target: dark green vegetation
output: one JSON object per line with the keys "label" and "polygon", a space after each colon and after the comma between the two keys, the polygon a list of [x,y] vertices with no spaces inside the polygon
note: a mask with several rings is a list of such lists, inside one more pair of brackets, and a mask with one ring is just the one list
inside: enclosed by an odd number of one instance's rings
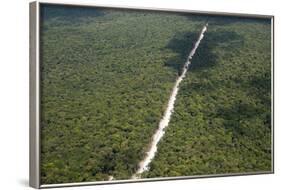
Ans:
{"label": "dark green vegetation", "polygon": [[44,184],[105,180],[112,176],[116,179],[129,179],[137,168],[138,162],[142,159],[163,112],[178,73],[199,32],[204,24],[205,18],[173,14],[130,11],[123,11],[52,6],[43,6],[42,13],[41,40],[41,130],[42,140],[41,151],[41,181]]}
{"label": "dark green vegetation", "polygon": [[159,144],[158,152],[151,164],[150,172],[143,173],[143,177],[184,176],[206,174],[238,173],[259,171],[271,171],[271,45],[271,29],[270,20],[229,18],[210,18],[208,30],[193,59],[192,64],[187,76],[181,84],[175,105],[175,111],[165,135]]}
{"label": "dark green vegetation", "polygon": [[[42,6],[41,44],[41,133],[42,137],[41,150],[41,182],[45,184],[75,182],[108,180],[112,175],[116,179],[129,179],[136,170],[139,162],[143,157],[165,109],[171,91],[177,76],[180,72],[184,62],[207,18],[191,15],[181,15],[173,13],[84,8],[53,6]],[[264,171],[271,171],[271,121],[270,24],[268,20],[252,19],[210,17],[208,30],[193,59],[191,67],[181,85],[170,124],[159,146],[159,151],[152,162],[150,171],[145,173],[142,177],[184,176],[188,175]]]}

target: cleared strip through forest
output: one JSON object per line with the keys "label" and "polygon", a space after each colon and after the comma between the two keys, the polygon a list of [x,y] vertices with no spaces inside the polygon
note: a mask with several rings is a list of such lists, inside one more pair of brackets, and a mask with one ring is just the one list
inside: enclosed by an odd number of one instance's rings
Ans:
{"label": "cleared strip through forest", "polygon": [[139,175],[145,171],[149,170],[149,165],[150,163],[153,159],[154,158],[157,151],[157,145],[165,133],[165,128],[168,127],[169,122],[174,109],[174,105],[181,81],[183,80],[186,75],[186,73],[190,64],[191,64],[191,60],[204,36],[204,34],[207,30],[208,24],[207,22],[202,29],[198,38],[193,48],[190,52],[188,56],[187,60],[184,65],[183,68],[181,75],[178,77],[176,81],[169,99],[167,107],[162,119],[160,120],[158,130],[154,133],[153,138],[150,147],[144,159],[139,163],[139,167],[137,171],[132,177],[134,179],[139,178]]}

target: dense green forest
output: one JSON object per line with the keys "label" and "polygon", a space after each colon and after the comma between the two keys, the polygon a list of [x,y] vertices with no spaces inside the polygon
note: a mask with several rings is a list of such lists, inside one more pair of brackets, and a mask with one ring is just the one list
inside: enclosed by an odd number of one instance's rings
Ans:
{"label": "dense green forest", "polygon": [[206,18],[188,15],[169,14],[162,12],[155,13],[147,11],[121,11],[106,9],[97,9],[44,5],[41,10],[41,122],[41,134],[42,138],[41,147],[41,180],[42,184],[107,180],[112,176],[116,179],[129,179],[138,167],[138,162],[143,158],[152,136],[165,109],[170,93],[179,71],[186,59],[186,55],[190,50]]}
{"label": "dense green forest", "polygon": [[156,156],[150,165],[150,170],[141,177],[180,176],[207,174],[214,174],[271,171],[271,45],[271,29],[270,20],[232,18],[226,19],[218,17],[214,18],[210,17],[209,22],[209,27],[194,57],[186,78],[181,84],[175,105],[175,109],[171,121],[161,142]]}
{"label": "dense green forest", "polygon": [[142,177],[186,176],[186,175],[265,171],[271,171],[271,38],[270,21],[265,19],[247,19],[227,17],[218,17],[159,12],[48,5],[41,5],[41,38],[40,42],[41,78],[41,183],[46,184],[109,180],[112,176],[116,179],[129,179],[135,173],[149,146],[152,137],[165,110],[173,86],[199,33],[206,21],[209,23],[208,30],[192,60],[192,64],[180,87],[171,121],[162,140],[155,158],[150,165],[150,170],[142,174]]}

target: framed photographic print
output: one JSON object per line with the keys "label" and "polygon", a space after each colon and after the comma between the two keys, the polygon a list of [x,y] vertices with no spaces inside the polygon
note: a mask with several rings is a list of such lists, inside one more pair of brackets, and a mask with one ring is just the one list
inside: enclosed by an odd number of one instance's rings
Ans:
{"label": "framed photographic print", "polygon": [[30,2],[30,186],[39,188],[133,182],[241,175],[264,174],[273,173],[273,122],[273,89],[273,67],[273,35],[274,17],[269,15],[256,15],[131,7],[122,7],[82,4],[52,3],[45,1]]}

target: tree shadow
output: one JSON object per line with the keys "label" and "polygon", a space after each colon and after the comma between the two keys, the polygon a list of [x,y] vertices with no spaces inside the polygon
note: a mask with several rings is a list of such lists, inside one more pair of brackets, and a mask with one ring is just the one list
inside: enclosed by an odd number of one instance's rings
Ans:
{"label": "tree shadow", "polygon": [[251,18],[235,16],[210,16],[208,20],[209,24],[213,25],[220,26],[228,25],[236,23],[260,23],[269,24],[271,23],[271,19],[265,18]]}
{"label": "tree shadow", "polygon": [[174,39],[170,40],[166,47],[168,49],[172,50],[176,55],[167,60],[164,65],[168,67],[170,67],[177,71],[179,76],[183,66],[187,59],[187,57],[192,48],[193,48],[194,44],[198,37],[198,34],[194,32],[188,32],[184,33],[180,32],[182,33],[176,33],[173,38]]}
{"label": "tree shadow", "polygon": [[217,30],[219,31],[213,32],[206,32],[204,37],[199,46],[191,62],[190,68],[190,72],[194,72],[203,70],[208,69],[217,65],[218,61],[217,62],[218,57],[214,50],[219,46],[223,46],[224,49],[229,49],[231,53],[231,49],[235,49],[240,47],[243,46],[244,42],[244,38],[236,33],[231,31]]}
{"label": "tree shadow", "polygon": [[214,15],[216,14],[211,15],[207,14],[208,15],[202,14],[191,14],[184,13],[186,14],[182,14],[182,15],[187,17],[187,19],[191,19],[189,18],[192,17],[192,21],[199,21],[197,22],[207,21],[210,25],[217,26],[222,26],[229,25],[237,23],[248,23],[271,24],[271,18],[253,18],[242,16],[229,16]]}
{"label": "tree shadow", "polygon": [[[236,48],[243,45],[244,41],[243,37],[234,32],[221,30],[214,32],[208,32],[207,30],[205,34],[191,61],[191,64],[189,68],[189,72],[195,72],[203,69],[207,69],[216,65],[217,63],[217,56],[213,50],[218,46],[228,43],[232,45],[230,46],[223,47],[231,49],[234,45]],[[165,66],[170,67],[176,70],[180,74],[183,66],[187,60],[188,56],[199,36],[199,32],[188,32],[184,33],[176,33],[174,37],[170,41],[165,48],[172,50],[177,55],[165,61]]]}
{"label": "tree shadow", "polygon": [[253,77],[252,78],[248,83],[249,83],[248,86],[252,88],[250,89],[253,95],[256,95],[256,98],[259,98],[262,103],[270,105],[271,103],[271,96],[269,95],[271,92],[271,73],[269,72],[267,73],[260,73],[260,74]]}
{"label": "tree shadow", "polygon": [[271,125],[271,103],[272,99],[271,94],[271,73],[269,72],[267,73],[263,73],[257,76],[254,76],[249,82],[249,86],[251,87],[247,88],[251,91],[251,95],[260,100],[260,103],[265,106],[265,107],[268,111],[266,115],[265,122],[265,123],[270,129]]}
{"label": "tree shadow", "polygon": [[46,20],[54,19],[54,22],[56,22],[61,25],[62,24],[78,24],[84,19],[82,18],[95,17],[104,16],[105,14],[104,10],[101,8],[95,8],[78,6],[64,5],[57,5],[45,4],[40,6],[40,16],[41,22],[48,21]]}
{"label": "tree shadow", "polygon": [[217,114],[221,117],[223,117],[225,121],[237,120],[248,119],[254,117],[263,113],[262,110],[259,109],[253,105],[246,101],[242,99],[238,100],[232,105],[233,106],[227,108],[225,107],[218,108]]}

